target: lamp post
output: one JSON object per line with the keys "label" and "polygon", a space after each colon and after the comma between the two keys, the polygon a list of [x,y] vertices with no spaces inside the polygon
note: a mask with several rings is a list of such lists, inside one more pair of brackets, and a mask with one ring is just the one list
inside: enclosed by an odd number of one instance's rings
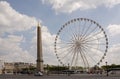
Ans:
{"label": "lamp post", "polygon": [[105,62],[106,64],[106,76],[108,76],[108,67],[107,62]]}
{"label": "lamp post", "polygon": [[70,66],[68,62],[68,76],[70,76]]}
{"label": "lamp post", "polygon": [[58,76],[60,72],[60,68],[58,63]]}
{"label": "lamp post", "polygon": [[47,74],[49,77],[49,65],[47,63]]}

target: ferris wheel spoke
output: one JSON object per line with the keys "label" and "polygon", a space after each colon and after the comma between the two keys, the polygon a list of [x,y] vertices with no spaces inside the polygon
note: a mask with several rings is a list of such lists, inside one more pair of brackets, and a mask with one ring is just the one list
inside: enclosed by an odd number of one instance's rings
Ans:
{"label": "ferris wheel spoke", "polygon": [[63,40],[59,42],[56,44],[61,44],[61,43],[65,44],[69,43],[67,44],[71,43],[71,41],[68,37],[67,39],[61,39]]}
{"label": "ferris wheel spoke", "polygon": [[97,40],[85,41],[81,44],[87,44],[91,45],[89,44],[94,45],[99,45],[97,44],[101,45],[105,45],[107,44],[103,43],[104,41],[99,40],[95,39]]}
{"label": "ferris wheel spoke", "polygon": [[[90,57],[96,64],[96,60],[93,59],[93,55],[92,57],[89,52],[96,52],[91,50],[87,47],[83,47],[86,49],[85,51],[89,50],[87,51],[90,51],[85,53],[88,53],[89,56],[87,57]],[[101,56],[97,55],[97,51],[96,54],[98,57],[94,59],[100,58],[99,59],[100,61]]]}
{"label": "ferris wheel spoke", "polygon": [[61,44],[58,48],[57,46],[58,51],[60,49],[64,49],[68,48],[72,46],[72,44],[65,44],[63,45],[61,47]]}
{"label": "ferris wheel spoke", "polygon": [[67,43],[63,42],[65,43],[61,42],[63,43],[55,43],[59,46],[62,46],[60,45],[66,46],[70,46],[74,44],[71,42],[65,42]]}
{"label": "ferris wheel spoke", "polygon": [[103,51],[97,48],[95,48],[89,45],[83,45],[86,47],[90,49],[90,48],[96,50],[98,50]]}
{"label": "ferris wheel spoke", "polygon": [[[94,56],[94,59],[93,59],[93,56],[91,56],[89,55],[91,58],[97,64],[101,62],[101,60],[103,60],[104,56],[99,56],[98,54],[97,57],[96,56]],[[87,52],[89,54],[90,51],[93,52],[94,52],[87,48],[87,47],[84,47],[86,50],[84,51],[89,50],[89,52]],[[99,58],[99,60],[97,60],[98,62],[96,62],[96,59],[98,59]],[[96,58],[95,57],[96,57]],[[95,60],[94,59],[95,59]]]}
{"label": "ferris wheel spoke", "polygon": [[80,29],[81,23],[81,21],[77,21],[79,22],[78,26],[77,30],[78,28],[78,33],[77,31],[78,35],[80,35],[81,31],[80,32],[81,27]]}
{"label": "ferris wheel spoke", "polygon": [[83,63],[86,68],[86,65],[85,60],[81,52],[81,50],[79,53],[81,57]]}
{"label": "ferris wheel spoke", "polygon": [[73,54],[70,50],[71,53],[67,53],[69,54],[65,57],[64,58],[59,56],[59,58],[63,63],[64,61],[64,66],[66,64],[67,66],[68,62],[68,61],[72,60],[70,59]]}
{"label": "ferris wheel spoke", "polygon": [[[84,38],[87,38],[90,34],[91,36],[93,32],[94,34],[94,31],[99,27],[95,26],[97,27],[94,27],[94,29],[91,29],[93,30],[88,33],[89,35],[86,35],[85,34]],[[101,32],[101,31],[100,30],[100,32]],[[95,33],[95,35],[96,35],[96,34]]]}
{"label": "ferris wheel spoke", "polygon": [[99,32],[98,32],[92,35],[92,34],[89,35],[84,37],[84,40],[87,40],[93,38],[103,32],[101,31]]}
{"label": "ferris wheel spoke", "polygon": [[[68,29],[69,36],[72,36],[76,31],[75,26],[74,28],[72,27],[77,25],[75,24],[74,24],[70,26],[70,29]],[[67,34],[67,33],[66,32],[66,34]]]}
{"label": "ferris wheel spoke", "polygon": [[[92,58],[94,57],[89,54],[90,50],[92,53],[92,51],[87,48],[88,47],[83,46],[83,51],[85,51],[88,56],[89,57],[96,63],[97,63],[95,59]],[[89,52],[87,51],[88,49],[89,51]]]}
{"label": "ferris wheel spoke", "polygon": [[[63,50],[62,51],[57,53],[57,55],[59,55],[60,57],[63,56],[64,54],[69,53],[70,54],[72,50],[70,51],[70,48],[69,49]],[[69,51],[70,51],[70,52]]]}
{"label": "ferris wheel spoke", "polygon": [[95,31],[98,27],[99,26],[95,26],[88,34],[90,34]]}
{"label": "ferris wheel spoke", "polygon": [[69,48],[71,46],[64,46],[56,48],[57,50],[61,50]]}
{"label": "ferris wheel spoke", "polygon": [[63,57],[60,58],[63,59],[68,56],[72,53],[72,50],[70,50],[68,51],[67,52]]}
{"label": "ferris wheel spoke", "polygon": [[85,47],[93,49],[97,51],[103,52],[105,50],[103,50],[96,48],[93,47],[89,45],[85,45]]}
{"label": "ferris wheel spoke", "polygon": [[62,52],[58,52],[58,54],[62,54],[64,52],[68,51],[72,49],[72,46],[65,48],[58,49]]}
{"label": "ferris wheel spoke", "polygon": [[76,36],[77,35],[73,33],[72,37],[71,41],[72,39],[72,41],[77,39]]}
{"label": "ferris wheel spoke", "polygon": [[86,28],[84,35],[83,33],[83,37],[86,36],[87,32],[89,31],[91,26],[92,26],[93,23],[91,22],[87,29]]}
{"label": "ferris wheel spoke", "polygon": [[72,57],[71,64],[70,62],[72,68],[73,60],[74,62],[76,52],[75,51]]}
{"label": "ferris wheel spoke", "polygon": [[73,60],[71,59],[74,54],[75,53],[71,51],[71,56],[67,58],[65,63],[67,64],[71,64],[71,62],[68,63],[68,61],[69,61]]}
{"label": "ferris wheel spoke", "polygon": [[[68,28],[69,27],[65,27],[63,28],[67,28],[69,29],[64,31],[66,32],[63,31],[64,36],[60,38],[62,38],[62,41],[69,41],[68,38],[69,40],[72,34],[70,31],[71,30],[72,30],[71,26]],[[66,38],[67,38],[67,39],[66,40]]]}
{"label": "ferris wheel spoke", "polygon": [[107,44],[101,43],[84,43],[82,44],[91,45],[99,45],[97,44],[102,45],[103,45],[103,46]]}
{"label": "ferris wheel spoke", "polygon": [[66,54],[65,53],[63,57],[59,57],[63,60],[64,60],[64,58],[68,56],[68,55],[72,53],[68,52]]}
{"label": "ferris wheel spoke", "polygon": [[85,67],[87,67],[85,60],[85,59],[82,53],[82,49],[80,48],[78,53],[79,53],[80,56],[82,60]]}
{"label": "ferris wheel spoke", "polygon": [[72,50],[73,51],[71,47],[70,51],[69,49],[66,54],[62,54],[64,53],[61,54],[65,56],[60,56],[62,55],[58,54],[59,55],[59,59],[64,60],[62,61],[66,61],[63,59],[67,58],[67,61],[70,60],[71,57],[68,57],[73,54]]}
{"label": "ferris wheel spoke", "polygon": [[82,52],[85,62],[86,60],[86,68],[89,67],[89,63],[87,58],[85,57],[88,55],[85,54],[83,49],[82,48]]}
{"label": "ferris wheel spoke", "polygon": [[82,32],[81,30],[81,35],[85,34],[84,33],[85,27],[86,25],[86,21],[84,21],[85,23],[83,25]]}
{"label": "ferris wheel spoke", "polygon": [[86,41],[85,40],[82,42],[86,42],[85,43],[94,41],[104,39],[104,37],[102,37],[98,38],[94,39],[94,38],[90,40],[90,39]]}
{"label": "ferris wheel spoke", "polygon": [[78,56],[79,58],[78,54],[78,52],[76,55],[75,66],[76,67],[78,63]]}

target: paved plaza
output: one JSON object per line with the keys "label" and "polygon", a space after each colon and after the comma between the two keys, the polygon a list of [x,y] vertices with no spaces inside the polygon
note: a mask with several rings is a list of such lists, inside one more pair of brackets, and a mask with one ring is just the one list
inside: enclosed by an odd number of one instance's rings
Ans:
{"label": "paved plaza", "polygon": [[111,76],[111,75],[107,77],[108,76],[102,75],[95,75],[81,74],[74,74],[69,76],[67,75],[52,75],[46,76],[48,75],[41,76],[27,75],[0,75],[0,79],[120,79],[120,76],[118,75]]}

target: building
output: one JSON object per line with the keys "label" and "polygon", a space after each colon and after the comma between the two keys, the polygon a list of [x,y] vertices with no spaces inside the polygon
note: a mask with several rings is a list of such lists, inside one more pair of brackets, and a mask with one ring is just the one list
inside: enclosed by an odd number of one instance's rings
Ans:
{"label": "building", "polygon": [[14,69],[14,63],[9,63],[5,62],[3,68],[3,72],[4,74],[9,73],[13,73]]}
{"label": "building", "polygon": [[3,68],[4,63],[3,60],[0,60],[0,74],[2,74]]}
{"label": "building", "polygon": [[26,68],[30,68],[31,66],[36,67],[36,64],[31,63],[17,62],[10,63],[8,62],[4,62],[3,67],[0,72],[3,74],[7,74],[20,73],[18,72],[22,71],[22,69]]}

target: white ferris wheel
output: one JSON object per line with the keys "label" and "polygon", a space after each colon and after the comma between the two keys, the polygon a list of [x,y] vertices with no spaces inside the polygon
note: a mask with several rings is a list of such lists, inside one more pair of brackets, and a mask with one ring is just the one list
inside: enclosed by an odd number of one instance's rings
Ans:
{"label": "white ferris wheel", "polygon": [[60,64],[64,65],[68,65],[69,63],[70,69],[73,67],[78,67],[80,66],[86,68],[92,67],[98,65],[102,62],[106,55],[108,47],[108,39],[106,34],[104,30],[101,25],[100,25],[96,22],[90,19],[84,18],[77,18],[69,21],[62,25],[62,26],[58,31],[55,39],[54,46],[55,53],[57,58],[60,63]]}

